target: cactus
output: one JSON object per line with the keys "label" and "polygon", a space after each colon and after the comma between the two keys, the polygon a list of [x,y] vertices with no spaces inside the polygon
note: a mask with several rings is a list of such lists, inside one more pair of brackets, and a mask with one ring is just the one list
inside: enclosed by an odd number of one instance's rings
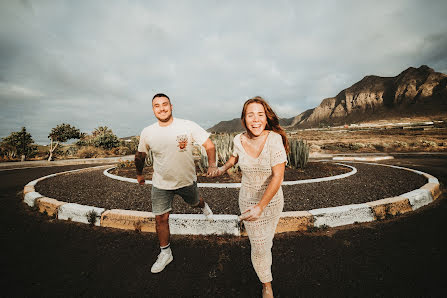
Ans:
{"label": "cactus", "polygon": [[309,156],[309,148],[306,142],[301,139],[300,140],[296,139],[289,139],[290,151],[288,154],[288,163],[290,167],[297,169],[299,168],[304,169],[307,164]]}
{"label": "cactus", "polygon": [[[217,165],[219,166],[223,166],[228,160],[232,155],[233,151],[233,143],[234,135],[232,134],[219,134],[221,135],[216,135],[214,143],[215,143],[216,151],[216,157]],[[233,174],[239,171],[239,169],[237,165],[229,169],[226,171]]]}
{"label": "cactus", "polygon": [[216,158],[217,164],[218,166],[222,166],[231,156],[233,151],[233,136],[229,134],[219,134],[221,135],[216,135],[214,138],[214,142],[216,150]]}

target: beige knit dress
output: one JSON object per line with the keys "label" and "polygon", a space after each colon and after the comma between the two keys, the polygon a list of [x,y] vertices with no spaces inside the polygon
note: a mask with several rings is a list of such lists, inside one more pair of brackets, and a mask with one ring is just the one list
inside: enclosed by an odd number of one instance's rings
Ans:
{"label": "beige knit dress", "polygon": [[[247,154],[241,143],[241,134],[236,135],[234,139],[234,150],[233,155],[238,157],[238,163],[242,173],[241,189],[239,195],[239,205],[241,213],[245,211],[248,207],[256,205],[261,199],[272,178],[272,167],[280,163],[287,162],[287,156],[282,141],[281,135],[274,132],[270,131],[264,146],[259,156],[255,158]],[[253,266],[261,282],[264,283],[272,281],[271,267],[272,261],[272,256],[271,251],[274,235],[284,203],[283,192],[281,186],[278,191],[264,210],[260,218],[255,221],[244,221],[244,225],[248,235],[251,245],[251,257]]]}

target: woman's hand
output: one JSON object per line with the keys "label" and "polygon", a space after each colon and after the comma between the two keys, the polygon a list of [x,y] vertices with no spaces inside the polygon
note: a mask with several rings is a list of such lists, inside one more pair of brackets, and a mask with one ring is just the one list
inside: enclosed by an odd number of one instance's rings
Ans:
{"label": "woman's hand", "polygon": [[252,206],[246,209],[239,217],[240,220],[253,221],[259,219],[262,214],[263,210],[259,205],[254,205],[256,206]]}
{"label": "woman's hand", "polygon": [[207,178],[208,177],[216,177],[221,175],[225,172],[223,167],[216,167],[212,168],[208,168]]}

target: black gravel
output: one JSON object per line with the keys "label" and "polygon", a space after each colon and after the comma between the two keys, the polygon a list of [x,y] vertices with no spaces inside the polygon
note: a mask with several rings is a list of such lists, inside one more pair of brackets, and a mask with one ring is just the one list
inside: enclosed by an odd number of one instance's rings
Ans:
{"label": "black gravel", "polygon": [[[291,186],[283,185],[285,204],[284,211],[298,211],[362,203],[400,195],[418,188],[427,182],[425,177],[409,171],[377,165],[371,165],[359,163],[352,163],[357,169],[357,173],[347,178],[325,182],[311,183]],[[103,173],[103,169],[88,169],[80,172],[64,174],[41,181],[36,186],[36,191],[45,196],[66,202],[101,207],[107,209],[123,209],[143,211],[151,211],[151,185],[141,186],[135,183],[123,182],[106,177]],[[200,188],[200,193],[209,204],[215,214],[239,214],[238,199],[239,189]],[[174,199],[172,213],[200,213],[200,210],[189,207],[179,196]]]}

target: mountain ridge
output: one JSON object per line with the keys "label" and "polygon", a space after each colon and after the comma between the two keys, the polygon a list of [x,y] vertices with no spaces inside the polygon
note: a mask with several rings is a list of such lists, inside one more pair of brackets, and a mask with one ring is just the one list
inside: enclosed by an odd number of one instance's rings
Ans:
{"label": "mountain ridge", "polygon": [[[334,97],[324,99],[310,114],[309,110],[296,116],[291,126],[297,128],[308,128],[323,125],[341,125],[347,123],[358,123],[367,120],[378,120],[389,117],[400,117],[416,115],[430,115],[439,113],[440,111],[447,112],[447,75],[437,72],[425,65],[418,68],[411,67],[394,77],[383,77],[371,75],[365,76],[362,80],[343,90]],[[302,115],[307,112],[308,115]]]}
{"label": "mountain ridge", "polygon": [[[317,107],[309,109],[294,117],[280,120],[282,125],[287,129],[296,129],[340,125],[392,118],[419,116],[428,116],[447,115],[447,75],[436,71],[425,65],[418,68],[410,67],[393,77],[382,77],[369,74],[353,85],[340,91],[335,97],[325,98]],[[211,132],[238,132],[243,130],[239,117],[228,121],[222,121],[207,130]]]}

